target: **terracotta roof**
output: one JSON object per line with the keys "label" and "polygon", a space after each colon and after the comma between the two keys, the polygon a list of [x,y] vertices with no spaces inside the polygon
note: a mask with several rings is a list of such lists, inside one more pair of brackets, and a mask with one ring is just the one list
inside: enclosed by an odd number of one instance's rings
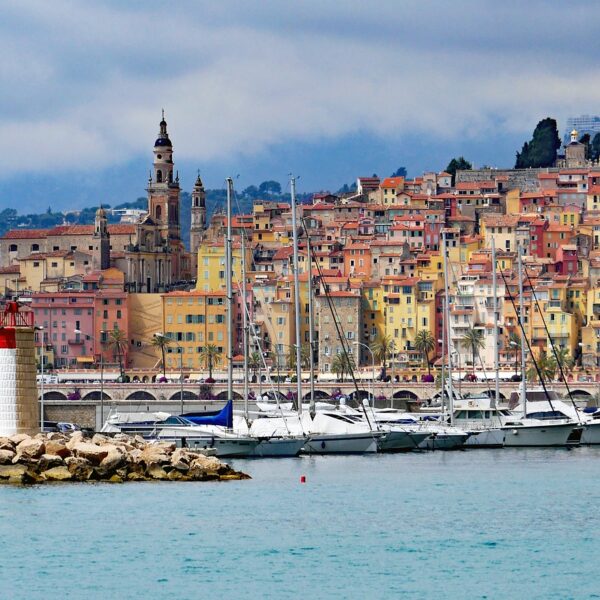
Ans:
{"label": "terracotta roof", "polygon": [[26,239],[45,238],[48,232],[48,229],[13,229],[5,233],[2,239]]}
{"label": "terracotta roof", "polygon": [[20,266],[18,265],[12,265],[10,266],[4,267],[0,267],[0,274],[20,274]]}

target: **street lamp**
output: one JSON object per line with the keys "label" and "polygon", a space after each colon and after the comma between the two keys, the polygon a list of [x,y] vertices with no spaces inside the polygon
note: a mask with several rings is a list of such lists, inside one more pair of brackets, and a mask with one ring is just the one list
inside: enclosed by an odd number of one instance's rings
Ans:
{"label": "street lamp", "polygon": [[45,384],[44,377],[44,361],[45,357],[44,352],[44,336],[43,332],[44,328],[43,326],[36,326],[33,328],[37,331],[42,331],[42,337],[40,349],[41,351],[40,355],[41,381],[40,413],[40,429],[43,434],[44,431],[44,396],[45,392],[44,385]]}
{"label": "street lamp", "polygon": [[[103,352],[101,348],[100,357],[100,365],[101,369],[100,374],[101,414],[101,430],[104,425],[104,367]],[[88,334],[83,334],[92,340],[96,344],[96,338],[92,335]],[[77,335],[81,335],[82,331],[76,328],[73,332]],[[107,333],[105,331],[101,331],[101,334]]]}
{"label": "street lamp", "polygon": [[375,400],[374,393],[375,368],[375,363],[374,354],[370,347],[364,343],[357,341],[353,341],[354,345],[361,346],[367,349],[371,355],[372,363],[371,393],[372,405],[373,409],[374,409]]}
{"label": "street lamp", "polygon": [[[184,348],[179,344],[175,340],[175,344],[178,349],[179,358],[180,376],[180,414],[184,414],[184,389],[183,366],[183,356]],[[168,338],[165,334],[161,332],[154,333],[154,338]]]}

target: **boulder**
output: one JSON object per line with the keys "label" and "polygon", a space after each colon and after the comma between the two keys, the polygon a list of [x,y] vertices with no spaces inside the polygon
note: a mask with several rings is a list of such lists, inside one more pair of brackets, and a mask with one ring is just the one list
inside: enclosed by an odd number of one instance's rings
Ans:
{"label": "boulder", "polygon": [[61,441],[65,444],[69,439],[69,437],[62,433],[58,432],[50,432],[46,434],[46,440]]}
{"label": "boulder", "polygon": [[5,449],[0,449],[0,465],[5,464],[11,464],[12,460],[15,456],[15,452],[13,450]]}
{"label": "boulder", "polygon": [[118,433],[113,436],[113,440],[116,441],[123,442],[129,444],[131,444],[132,441],[131,436],[128,435],[123,433]]}
{"label": "boulder", "polygon": [[107,473],[112,472],[123,465],[126,461],[126,455],[124,451],[117,447],[108,444],[102,447],[108,449],[108,453],[102,460],[99,466],[101,471]]}
{"label": "boulder", "polygon": [[97,446],[94,444],[86,442],[78,442],[71,446],[71,449],[76,456],[87,459],[94,465],[99,465],[104,458],[108,455],[108,448],[105,446]]}
{"label": "boulder", "polygon": [[181,449],[176,449],[173,453],[170,460],[171,466],[179,471],[187,472],[189,469],[189,465],[190,461],[189,454]]}
{"label": "boulder", "polygon": [[74,446],[79,443],[82,443],[84,439],[84,435],[82,431],[76,431],[71,434],[71,435],[69,439],[66,444],[67,448],[68,448],[73,451]]}
{"label": "boulder", "polygon": [[56,438],[46,441],[46,454],[55,455],[64,458],[71,456],[71,450],[67,447],[65,442],[62,440]]}
{"label": "boulder", "polygon": [[46,480],[51,481],[61,481],[72,480],[73,476],[69,469],[65,466],[57,466],[45,471],[43,475]]}
{"label": "boulder", "polygon": [[12,443],[16,446],[26,439],[30,439],[31,436],[30,436],[26,434],[15,434],[9,438]]}
{"label": "boulder", "polygon": [[51,468],[64,465],[63,460],[60,456],[45,453],[41,456],[38,463],[38,467],[40,471],[45,471]]}
{"label": "boulder", "polygon": [[169,454],[173,453],[176,449],[177,447],[175,443],[173,442],[161,441],[153,445],[160,448],[166,453]]}
{"label": "boulder", "polygon": [[0,437],[0,450],[15,450],[15,445],[11,440],[10,438],[6,437]]}
{"label": "boulder", "polygon": [[0,465],[0,479],[8,479],[18,477],[23,477],[27,471],[27,466],[23,465],[16,464],[14,465]]}
{"label": "boulder", "polygon": [[66,466],[71,473],[75,481],[87,481],[93,475],[93,469],[90,462],[87,459],[78,457],[66,457],[64,460]]}
{"label": "boulder", "polygon": [[161,446],[157,445],[147,445],[142,451],[139,460],[144,463],[148,466],[156,464],[157,465],[163,464],[170,463],[170,457]]}
{"label": "boulder", "polygon": [[167,474],[167,478],[170,480],[174,481],[178,481],[182,480],[184,476],[183,477],[182,473],[175,469],[173,469]]}
{"label": "boulder", "polygon": [[91,439],[91,443],[98,445],[102,445],[107,443],[111,443],[112,445],[112,438],[109,437],[105,435],[99,433],[95,433]]}
{"label": "boulder", "polygon": [[146,472],[147,476],[153,479],[158,480],[164,480],[168,479],[168,475],[166,471],[160,466],[155,465],[148,468]]}
{"label": "boulder", "polygon": [[114,483],[123,483],[123,480],[121,476],[115,473],[110,477],[109,482]]}
{"label": "boulder", "polygon": [[22,456],[28,459],[36,459],[45,453],[45,444],[43,440],[34,438],[27,438],[20,442],[17,446],[16,450],[18,456]]}
{"label": "boulder", "polygon": [[128,451],[128,462],[131,463],[136,463],[140,462],[142,454],[142,450],[138,448],[132,448],[134,449]]}
{"label": "boulder", "polygon": [[130,481],[142,481],[146,480],[146,478],[143,473],[137,472],[129,472],[127,475],[127,479]]}

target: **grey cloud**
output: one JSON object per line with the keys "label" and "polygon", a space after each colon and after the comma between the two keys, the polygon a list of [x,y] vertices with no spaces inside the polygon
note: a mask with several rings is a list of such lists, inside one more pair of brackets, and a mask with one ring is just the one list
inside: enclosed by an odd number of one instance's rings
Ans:
{"label": "grey cloud", "polygon": [[165,106],[179,156],[202,161],[233,155],[252,155],[284,141],[326,139],[364,131],[391,138],[420,131],[448,138],[460,135],[478,140],[501,125],[511,131],[528,133],[540,117],[594,111],[600,102],[595,28],[600,8],[591,3],[509,2],[357,2],[177,2],[93,2],[33,1],[5,3],[5,18],[0,25],[5,60],[0,65],[0,125],[14,149],[6,164],[12,172],[118,164],[146,151],[156,127],[160,108]]}

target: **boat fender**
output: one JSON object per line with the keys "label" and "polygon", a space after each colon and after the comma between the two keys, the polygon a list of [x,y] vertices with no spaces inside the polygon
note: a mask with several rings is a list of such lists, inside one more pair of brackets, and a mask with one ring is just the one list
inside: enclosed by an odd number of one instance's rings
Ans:
{"label": "boat fender", "polygon": [[513,429],[512,432],[513,435],[518,435],[518,433],[519,433],[517,429]]}
{"label": "boat fender", "polygon": [[321,448],[324,449],[325,449],[326,445],[325,441],[322,441],[321,444]]}

